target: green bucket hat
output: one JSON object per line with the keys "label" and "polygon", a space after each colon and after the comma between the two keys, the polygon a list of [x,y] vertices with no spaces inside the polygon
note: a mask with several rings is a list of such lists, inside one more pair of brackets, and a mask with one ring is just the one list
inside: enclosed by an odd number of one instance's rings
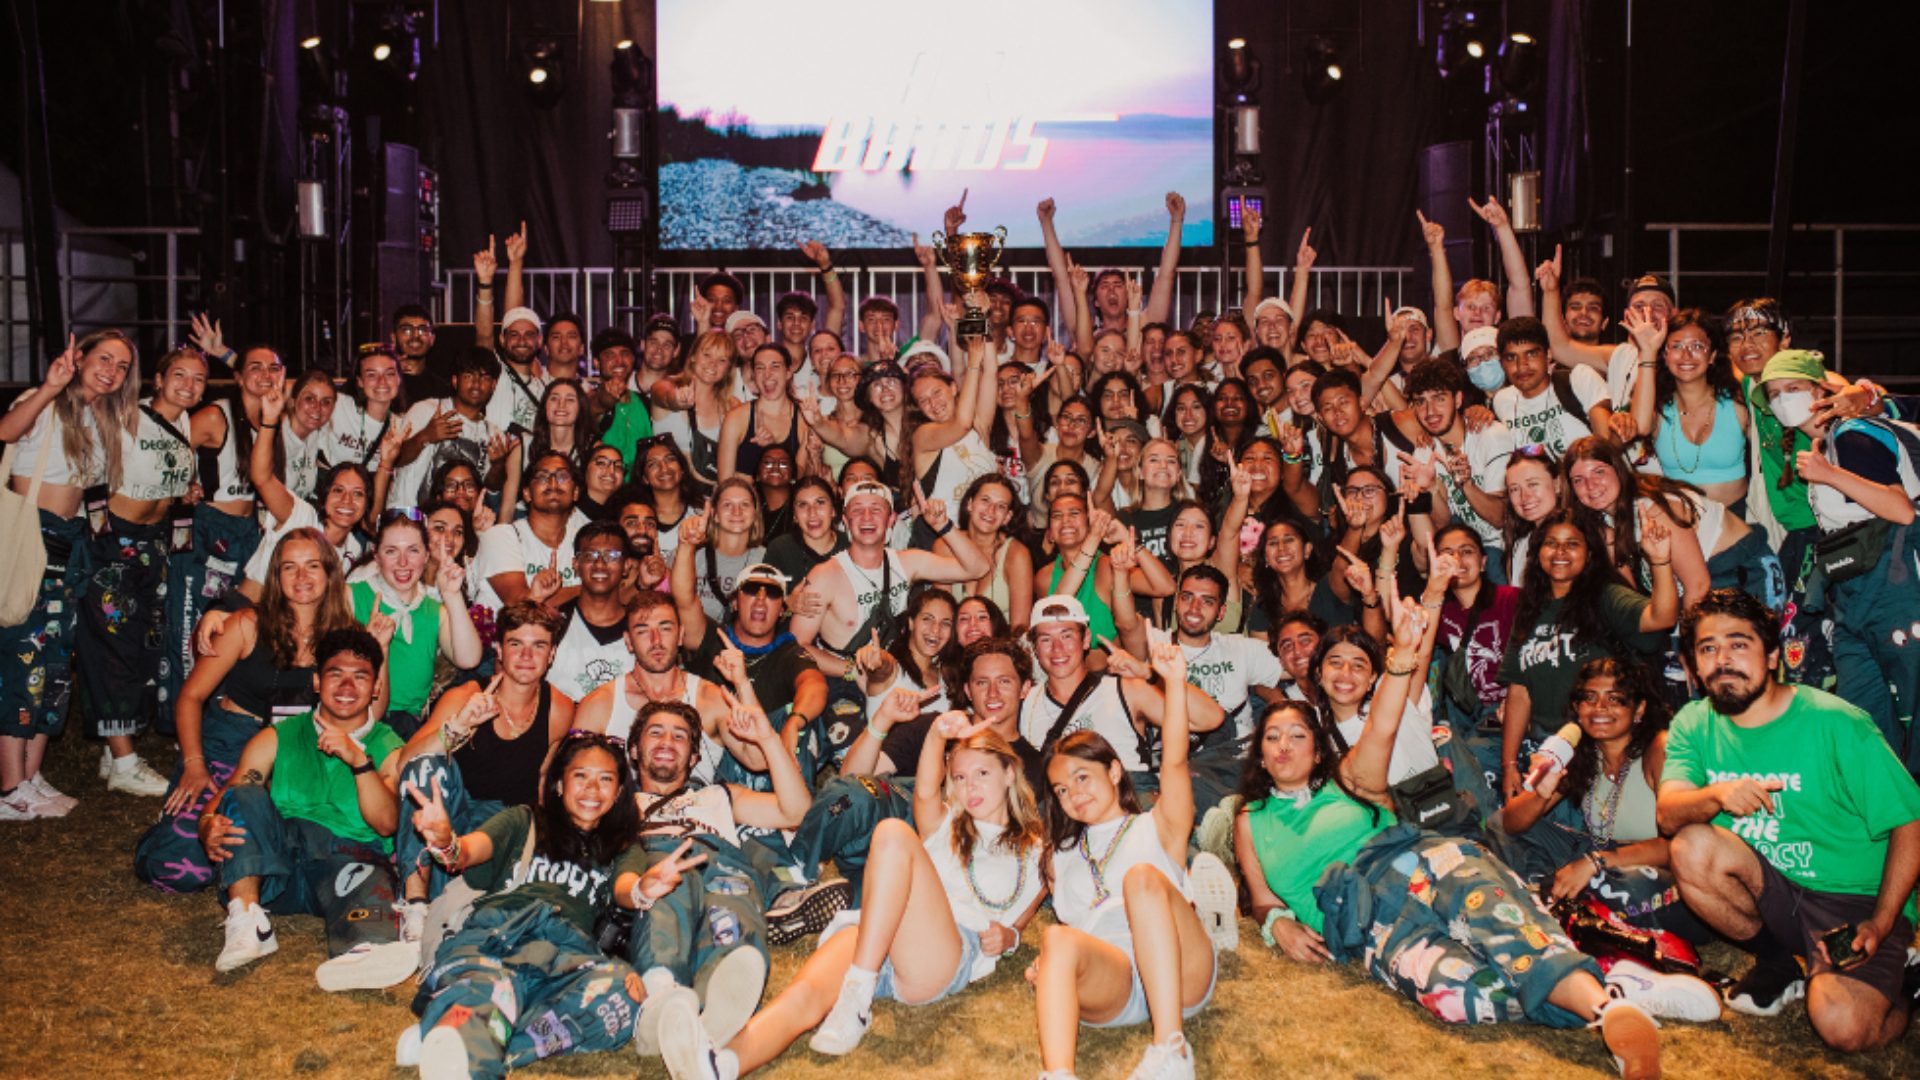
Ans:
{"label": "green bucket hat", "polygon": [[1765,384],[1776,379],[1804,379],[1817,384],[1823,382],[1827,373],[1823,354],[1814,350],[1791,349],[1778,352],[1769,359],[1759,377],[1753,381],[1749,396],[1752,407],[1772,413],[1765,391]]}

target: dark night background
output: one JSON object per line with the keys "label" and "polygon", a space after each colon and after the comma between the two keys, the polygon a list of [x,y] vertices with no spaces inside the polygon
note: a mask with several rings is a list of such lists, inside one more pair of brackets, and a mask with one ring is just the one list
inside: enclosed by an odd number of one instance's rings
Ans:
{"label": "dark night background", "polygon": [[[297,19],[318,0],[229,0],[229,16],[253,29],[229,40],[228,93],[221,99],[207,74],[212,4],[190,0],[39,1],[55,191],[60,208],[83,225],[195,224],[249,240],[253,262],[245,268],[203,249],[203,302],[271,334],[291,300],[273,284],[286,279],[294,155],[291,82],[262,85],[259,38],[264,21]],[[1530,23],[1552,48],[1586,57],[1584,69],[1550,66],[1535,97],[1558,92],[1573,116],[1585,112],[1585,147],[1550,175],[1541,254],[1565,238],[1579,267],[1608,283],[1666,264],[1665,237],[1625,228],[1620,214],[1625,153],[1632,147],[1635,222],[1766,222],[1770,214],[1788,8],[1786,0],[1637,1],[1630,62],[1624,45],[1626,5],[1616,0],[1513,0],[1508,18]],[[1485,103],[1471,89],[1441,80],[1431,52],[1416,40],[1418,5],[1407,0],[1219,0],[1218,38],[1244,37],[1264,63],[1264,170],[1273,204],[1263,248],[1269,266],[1289,265],[1301,229],[1311,225],[1322,265],[1427,265],[1413,217],[1419,147],[1480,134]],[[601,201],[609,95],[605,60],[572,63],[560,105],[539,110],[520,93],[506,47],[509,23],[573,18],[575,4],[467,0],[443,4],[440,48],[425,48],[417,83],[380,82],[352,68],[348,98],[357,146],[371,142],[368,115],[378,112],[380,137],[417,144],[443,183],[442,237],[452,264],[525,218],[533,229],[529,265],[604,266],[612,262]],[[1797,223],[1917,224],[1912,47],[1920,21],[1913,5],[1827,0],[1809,7],[1791,217]],[[616,36],[652,49],[650,3],[586,4],[586,56],[603,57]],[[13,106],[0,110],[0,161],[21,170],[20,42],[12,19],[0,27],[0,79]],[[1341,92],[1325,104],[1309,104],[1300,84],[1302,46],[1312,31],[1336,41],[1347,73]],[[1689,246],[1688,269],[1761,264],[1767,237],[1757,232]],[[1915,243],[1862,240],[1848,245],[1848,269],[1911,269]],[[1849,281],[1848,308],[1902,316],[1911,285],[1892,277],[1882,287]],[[1796,239],[1789,272],[1827,270],[1832,240],[1819,233]],[[222,207],[213,123],[223,99],[228,109],[226,204]],[[1831,285],[1805,279],[1789,282],[1790,305],[1814,313]],[[815,59],[732,57],[716,42],[716,63],[780,63],[806,79]],[[1743,289],[1737,280],[1704,285],[1690,297],[1713,308]],[[1898,343],[1860,341],[1861,355],[1904,370]],[[299,67],[288,33],[264,70],[280,76]],[[179,103],[184,172],[170,150],[168,100]],[[1613,258],[1600,259],[1599,236],[1614,234]],[[1189,252],[1194,262],[1217,262],[1217,252]],[[1631,116],[1622,93],[1631,79]]]}

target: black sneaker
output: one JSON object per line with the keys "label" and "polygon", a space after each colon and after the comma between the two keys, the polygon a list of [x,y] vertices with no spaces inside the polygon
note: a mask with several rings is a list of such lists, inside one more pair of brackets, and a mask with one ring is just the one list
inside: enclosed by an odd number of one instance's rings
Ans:
{"label": "black sneaker", "polygon": [[1805,974],[1800,959],[1786,952],[1756,957],[1755,965],[1726,992],[1726,1003],[1735,1011],[1755,1017],[1771,1017],[1779,1014],[1786,1005],[1805,996],[1806,990]]}
{"label": "black sneaker", "polygon": [[782,945],[823,930],[836,914],[850,906],[853,896],[851,883],[843,879],[826,882],[818,882],[801,889],[790,890],[778,896],[767,914],[768,941],[769,945]]}

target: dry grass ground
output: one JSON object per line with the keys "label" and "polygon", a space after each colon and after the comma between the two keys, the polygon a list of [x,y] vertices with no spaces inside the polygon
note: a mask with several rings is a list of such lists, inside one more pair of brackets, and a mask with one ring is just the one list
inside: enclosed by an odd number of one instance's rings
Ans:
{"label": "dry grass ground", "polygon": [[[392,1065],[393,1039],[409,1019],[410,989],[331,996],[317,989],[311,972],[323,958],[323,936],[315,918],[279,919],[280,953],[226,977],[211,970],[221,942],[220,913],[212,896],[168,897],[138,884],[129,871],[132,844],[156,811],[157,800],[106,794],[93,774],[98,749],[72,736],[57,741],[48,771],[57,786],[84,799],[69,819],[0,827],[0,955],[11,1019],[0,1027],[0,1077],[41,1078],[282,1076],[411,1080],[418,1074]],[[1243,922],[1242,950],[1224,958],[1215,1002],[1187,1028],[1204,1077],[1423,1078],[1490,1076],[1553,1080],[1616,1076],[1596,1036],[1521,1026],[1448,1028],[1348,967],[1314,970],[1262,948],[1251,925]],[[801,1043],[762,1074],[780,1080],[813,1080],[885,1071],[894,1080],[968,1080],[1033,1076],[1039,1071],[1031,997],[1019,975],[1038,938],[1030,927],[1021,964],[1007,964],[997,976],[949,1002],[919,1010],[880,1004],[875,1029],[861,1049],[845,1062],[814,1054]],[[1778,1018],[1761,1022],[1734,1015],[1710,1026],[1671,1024],[1665,1029],[1668,1075],[1725,1080],[1762,1077],[1887,1078],[1920,1076],[1920,1034],[1876,1056],[1827,1052],[1812,1035],[1802,1005]],[[1149,1039],[1144,1028],[1083,1035],[1080,1074],[1088,1080],[1117,1080],[1129,1074]],[[624,1052],[550,1060],[528,1074],[664,1080],[665,1069]],[[806,954],[797,945],[775,951],[772,987],[784,986]],[[140,749],[170,766],[173,751],[151,736]],[[1712,957],[1731,964],[1739,954],[1717,950]]]}

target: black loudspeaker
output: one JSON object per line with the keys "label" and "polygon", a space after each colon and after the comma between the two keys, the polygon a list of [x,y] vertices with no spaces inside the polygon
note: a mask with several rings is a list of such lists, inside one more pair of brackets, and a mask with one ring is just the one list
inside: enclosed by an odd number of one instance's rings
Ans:
{"label": "black loudspeaker", "polygon": [[446,379],[452,369],[453,359],[462,351],[472,348],[477,342],[473,323],[443,323],[435,326],[435,340],[426,357],[428,372]]}
{"label": "black loudspeaker", "polygon": [[[1455,288],[1474,276],[1474,269],[1479,263],[1476,253],[1483,225],[1467,202],[1474,195],[1473,172],[1476,144],[1469,140],[1424,147],[1418,154],[1417,207],[1427,220],[1444,227],[1447,262]],[[1434,298],[1434,306],[1452,305],[1452,297]]]}
{"label": "black loudspeaker", "polygon": [[382,145],[380,151],[380,239],[383,244],[406,244],[418,247],[421,242],[421,180],[418,151],[412,147],[389,142]]}

